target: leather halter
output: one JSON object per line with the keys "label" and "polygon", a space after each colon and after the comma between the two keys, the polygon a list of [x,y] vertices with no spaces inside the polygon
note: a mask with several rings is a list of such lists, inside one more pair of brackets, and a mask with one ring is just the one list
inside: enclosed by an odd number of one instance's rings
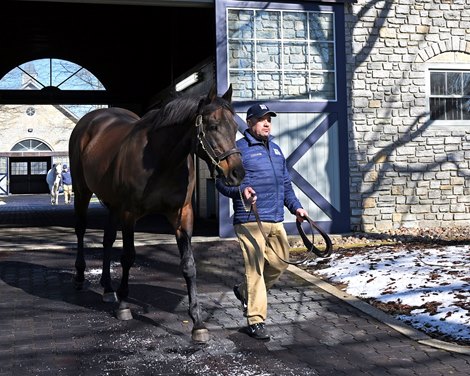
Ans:
{"label": "leather halter", "polygon": [[202,115],[198,115],[195,122],[195,125],[197,129],[197,138],[202,148],[205,152],[211,161],[214,166],[220,169],[220,162],[227,158],[229,156],[236,153],[241,154],[240,150],[237,148],[233,148],[219,154],[217,154],[211,145],[208,141],[205,133],[204,124]]}

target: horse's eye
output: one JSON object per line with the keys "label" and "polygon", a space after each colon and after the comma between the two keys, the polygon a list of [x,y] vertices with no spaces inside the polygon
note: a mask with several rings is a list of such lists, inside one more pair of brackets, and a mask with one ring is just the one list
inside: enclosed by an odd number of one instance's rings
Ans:
{"label": "horse's eye", "polygon": [[216,122],[212,122],[207,125],[207,131],[217,131],[217,130],[219,126],[220,125]]}

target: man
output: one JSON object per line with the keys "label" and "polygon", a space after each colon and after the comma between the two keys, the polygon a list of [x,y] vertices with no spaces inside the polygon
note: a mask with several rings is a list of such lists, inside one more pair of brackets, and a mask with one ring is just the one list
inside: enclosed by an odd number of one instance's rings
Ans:
{"label": "man", "polygon": [[64,164],[61,176],[62,177],[62,181],[64,196],[65,204],[70,204],[71,202],[72,190],[72,181],[71,174],[66,164]]}
{"label": "man", "polygon": [[[248,109],[246,118],[248,127],[244,133],[244,137],[237,141],[237,146],[241,152],[246,175],[240,187],[228,187],[217,179],[216,185],[219,192],[232,199],[234,212],[234,228],[244,257],[245,279],[241,284],[234,287],[235,296],[242,302],[248,324],[248,334],[254,338],[262,340],[269,340],[270,336],[265,325],[267,314],[267,292],[280,277],[288,265],[284,260],[288,260],[290,247],[284,225],[284,206],[302,222],[307,213],[302,207],[293,190],[290,177],[286,167],[286,160],[279,146],[273,142],[271,118],[278,115],[263,104],[255,104]],[[258,224],[252,206],[255,201],[263,229],[268,239],[267,244]]]}

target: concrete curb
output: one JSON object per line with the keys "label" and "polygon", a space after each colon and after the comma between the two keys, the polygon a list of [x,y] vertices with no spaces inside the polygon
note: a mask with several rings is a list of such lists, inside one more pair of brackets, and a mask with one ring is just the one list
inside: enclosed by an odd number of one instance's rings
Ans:
{"label": "concrete curb", "polygon": [[349,294],[341,290],[319,278],[293,265],[289,265],[287,270],[332,295],[351,305],[355,308],[365,313],[411,339],[421,344],[447,351],[463,354],[470,355],[470,346],[464,346],[450,343],[432,338],[420,331],[396,319],[380,310]]}

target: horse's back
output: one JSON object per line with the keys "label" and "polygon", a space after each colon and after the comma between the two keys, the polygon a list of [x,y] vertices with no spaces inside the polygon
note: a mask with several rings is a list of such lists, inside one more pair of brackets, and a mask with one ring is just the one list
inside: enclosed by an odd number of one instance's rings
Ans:
{"label": "horse's back", "polygon": [[77,123],[72,132],[70,140],[70,147],[79,146],[83,147],[85,143],[99,136],[103,132],[112,128],[114,133],[123,137],[132,129],[132,124],[139,119],[139,116],[128,110],[120,108],[109,108],[105,109],[97,109],[83,116]]}
{"label": "horse's back", "polygon": [[132,130],[136,121],[139,120],[139,116],[128,110],[120,108],[109,108],[105,109],[97,109],[83,116],[77,123],[72,132],[69,143],[69,155],[72,175],[72,181],[78,180],[77,184],[82,180],[86,180],[90,189],[92,184],[95,179],[105,174],[114,158],[117,154],[124,140]]}

